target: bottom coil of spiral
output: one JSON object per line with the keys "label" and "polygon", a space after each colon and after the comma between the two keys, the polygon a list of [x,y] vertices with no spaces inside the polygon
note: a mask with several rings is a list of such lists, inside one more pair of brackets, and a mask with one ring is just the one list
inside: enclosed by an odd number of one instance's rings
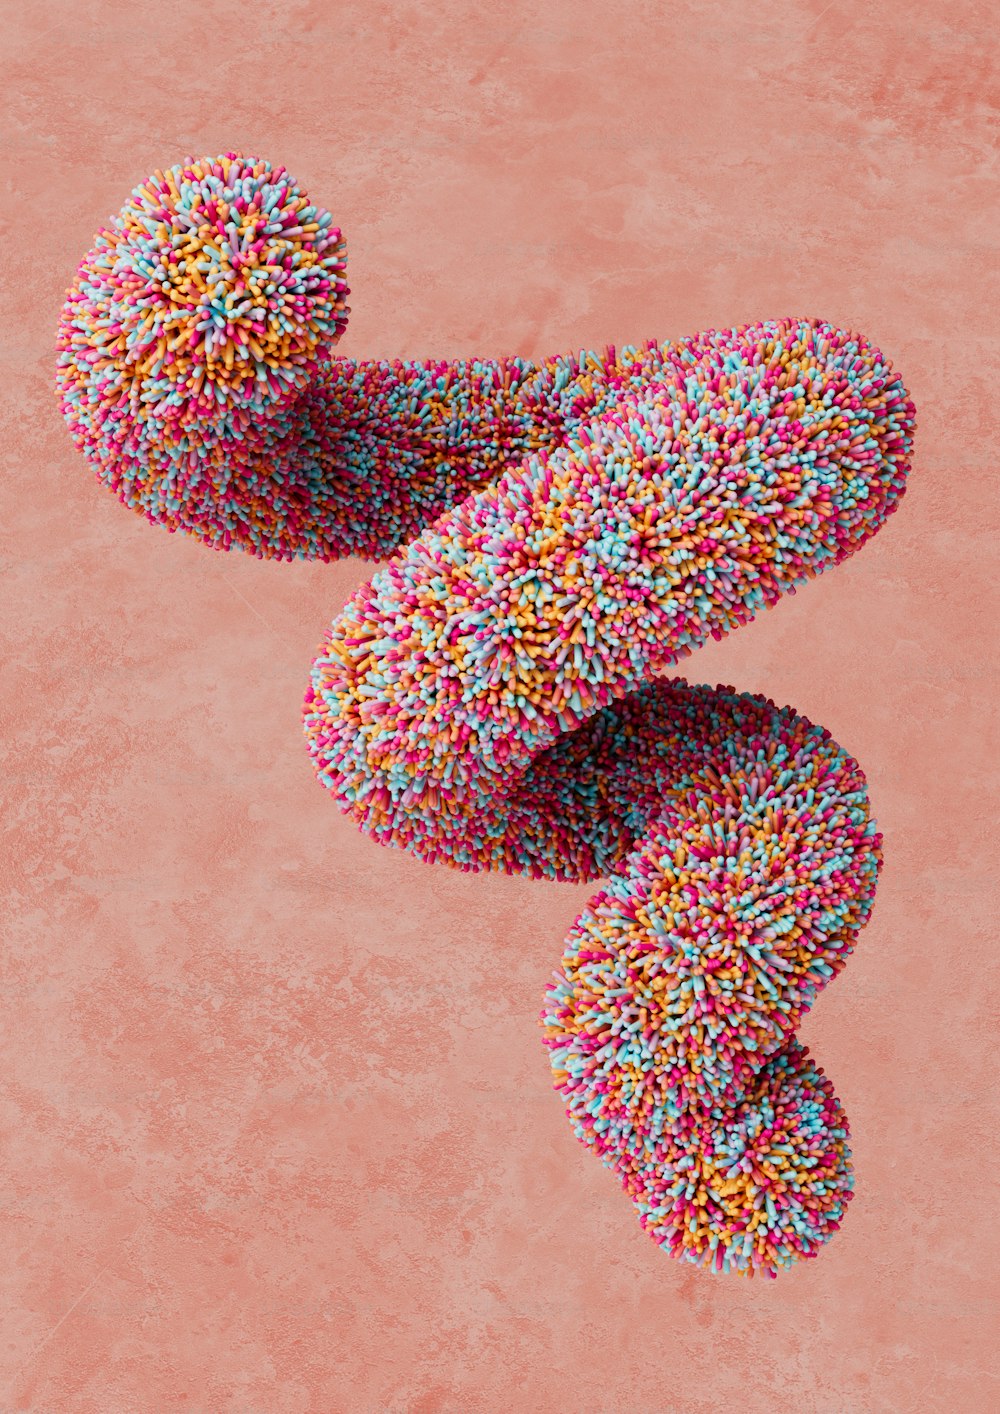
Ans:
{"label": "bottom coil of spiral", "polygon": [[[513,853],[522,842],[521,871],[536,875],[543,857],[550,876],[579,879],[613,876],[575,922],[541,1014],[554,1078],[577,1136],[617,1173],[649,1233],[672,1254],[722,1270],[769,1275],[816,1250],[838,1227],[852,1188],[847,1121],[830,1087],[792,1035],[820,989],[841,970],[870,911],[882,855],[860,767],[820,728],[762,698],[657,678],[590,719],[531,764],[523,779],[534,808],[526,811],[516,779],[511,779],[506,833],[496,835]],[[587,821],[591,834],[585,861],[574,828]]]}
{"label": "bottom coil of spiral", "polygon": [[829,1085],[791,1035],[818,992],[842,967],[870,911],[881,855],[860,767],[819,728],[762,698],[663,680],[637,693],[630,785],[646,775],[648,825],[622,865],[576,920],[542,1015],[553,1073],[577,1135],[617,1173],[651,1235],[677,1256],[719,1269],[771,1274],[800,1256],[812,1256],[838,1226],[852,1188],[847,1121]]}

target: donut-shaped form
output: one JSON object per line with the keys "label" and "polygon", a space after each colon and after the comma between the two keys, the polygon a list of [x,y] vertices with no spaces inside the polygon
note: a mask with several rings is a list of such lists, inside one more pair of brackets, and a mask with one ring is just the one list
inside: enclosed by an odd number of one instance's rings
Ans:
{"label": "donut-shaped form", "polygon": [[105,482],[135,511],[214,546],[273,558],[393,555],[336,618],[314,663],[304,711],[307,742],[319,779],[368,834],[431,861],[565,880],[609,880],[572,926],[541,1017],[554,1076],[577,1136],[617,1173],[648,1232],[677,1257],[716,1269],[768,1275],[814,1253],[839,1225],[852,1190],[847,1121],[830,1085],[793,1035],[818,992],[842,967],[871,908],[881,855],[862,770],[819,726],[764,699],[660,675],[706,639],[726,633],[860,547],[894,510],[905,487],[915,410],[889,363],[867,340],[815,319],[774,320],[660,344],[541,361],[351,362],[330,355],[347,317],[342,236],[281,169],[230,154],[154,175],[99,237],[71,289],[59,331],[58,391],[74,436]]}

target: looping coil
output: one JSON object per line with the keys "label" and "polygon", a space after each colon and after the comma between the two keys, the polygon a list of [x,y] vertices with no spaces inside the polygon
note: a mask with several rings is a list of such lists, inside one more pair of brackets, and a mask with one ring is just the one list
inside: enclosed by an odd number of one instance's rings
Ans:
{"label": "looping coil", "polygon": [[768,321],[667,343],[541,360],[349,361],[331,355],[347,321],[344,239],[281,168],[229,153],[153,174],[98,237],[69,293],[59,330],[58,394],[77,443],[123,502],[151,520],[215,546],[272,558],[391,557],[336,618],[313,665],[303,720],[317,777],[373,838],[458,867],[605,883],[572,926],[541,1015],[554,1078],[577,1136],[617,1173],[647,1231],[676,1257],[721,1270],[770,1275],[815,1252],[840,1224],[853,1187],[846,1118],[829,1082],[794,1036],[800,1018],[847,958],[870,912],[882,854],[861,769],[824,729],[764,698],[662,676],[709,637],[720,637],[859,548],[897,506],[908,470],[915,410],[891,365],[867,340],[814,318]]}

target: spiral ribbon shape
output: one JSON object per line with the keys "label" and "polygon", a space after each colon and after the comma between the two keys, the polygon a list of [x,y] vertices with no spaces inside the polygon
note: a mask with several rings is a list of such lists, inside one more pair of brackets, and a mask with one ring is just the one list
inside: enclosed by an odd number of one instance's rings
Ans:
{"label": "spiral ribbon shape", "polygon": [[908,474],[915,410],[892,366],[868,340],[816,319],[766,321],[671,342],[541,360],[349,361],[331,354],[348,318],[343,237],[281,167],[231,153],[154,173],[99,234],[69,290],[58,333],[57,392],[77,444],[123,503],[168,529],[265,558],[390,558],[335,619],[312,667],[303,722],[314,769],[343,810],[377,841],[467,870],[491,869],[557,880],[606,880],[571,928],[541,1014],[551,1067],[576,1135],[617,1174],[645,1229],[675,1257],[719,1270],[769,1276],[818,1250],[840,1224],[853,1187],[846,1117],[829,1081],[794,1035],[800,1019],[843,965],[870,913],[882,853],[861,768],[822,728],[766,699],[662,675],[711,635],[717,639],[859,548],[896,507]]}

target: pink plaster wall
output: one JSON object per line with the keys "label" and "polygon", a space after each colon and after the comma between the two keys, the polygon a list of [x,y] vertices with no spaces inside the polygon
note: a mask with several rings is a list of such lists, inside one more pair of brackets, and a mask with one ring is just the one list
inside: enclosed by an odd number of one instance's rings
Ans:
{"label": "pink plaster wall", "polygon": [[[555,0],[540,8],[436,1],[432,4],[7,2],[4,78],[6,196],[3,483],[6,940],[0,955],[1,1410],[311,1412],[315,1411],[992,1411],[1000,1408],[992,1343],[997,1309],[996,892],[995,533],[998,227],[995,131],[1000,95],[989,4]],[[50,395],[54,326],[65,286],[96,228],[155,165],[236,146],[285,163],[347,231],[354,312],[342,352],[362,356],[546,351],[662,337],[784,313],[814,313],[869,333],[904,371],[920,417],[912,488],[899,513],[863,555],[689,665],[693,677],[765,692],[822,722],[865,765],[887,848],[878,904],[859,952],[802,1028],[849,1108],[859,1186],[845,1229],[818,1260],[771,1284],[717,1279],[674,1265],[643,1236],[615,1182],[574,1141],[553,1093],[535,1019],[564,931],[588,890],[433,870],[357,836],[312,778],[298,724],[306,671],[325,624],[369,572],[359,563],[288,566],[219,555],[145,525],[101,491],[69,444]]]}

